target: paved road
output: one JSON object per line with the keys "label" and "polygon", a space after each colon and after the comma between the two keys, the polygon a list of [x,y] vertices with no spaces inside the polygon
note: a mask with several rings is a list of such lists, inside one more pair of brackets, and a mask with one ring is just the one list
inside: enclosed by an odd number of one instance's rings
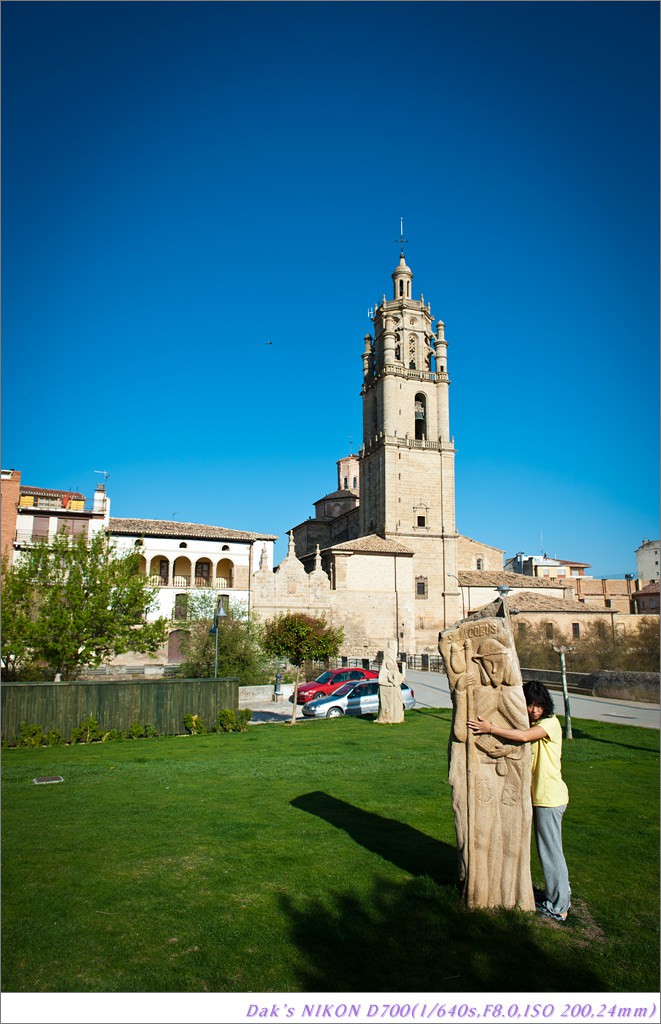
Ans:
{"label": "paved road", "polygon": [[[656,704],[571,695],[570,706],[572,719],[579,718],[660,729],[660,707]],[[443,674],[407,670],[407,680],[414,690],[417,707],[451,708],[451,699],[447,677]],[[291,717],[292,705],[286,697],[282,704],[267,700],[251,700],[241,701],[241,705],[249,706],[253,711],[252,723],[287,722]],[[557,712],[562,714],[564,710],[562,694],[558,691],[552,691]],[[297,720],[303,719],[302,710],[297,707]]]}
{"label": "paved road", "polygon": [[[657,704],[575,695],[570,695],[570,709],[572,719],[578,718],[660,729],[660,708]],[[407,670],[407,680],[414,690],[417,706],[448,708],[452,707],[447,676],[440,674]],[[564,713],[562,692],[551,691],[558,714]]]}

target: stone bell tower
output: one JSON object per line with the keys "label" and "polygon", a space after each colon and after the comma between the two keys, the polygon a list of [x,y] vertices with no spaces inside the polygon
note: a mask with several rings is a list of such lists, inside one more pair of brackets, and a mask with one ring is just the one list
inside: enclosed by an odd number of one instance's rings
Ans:
{"label": "stone bell tower", "polygon": [[455,521],[454,446],[449,424],[449,384],[447,352],[443,321],[438,320],[434,331],[430,305],[412,297],[412,273],[402,252],[393,276],[393,297],[389,302],[384,295],[381,304],[373,311],[374,337],[365,334],[363,357],[363,445],[360,452],[360,535],[378,534],[388,540],[397,540],[414,552],[413,574],[415,582],[415,631],[418,650],[428,647],[435,652],[438,629],[461,619],[461,601],[457,578],[457,537]]}

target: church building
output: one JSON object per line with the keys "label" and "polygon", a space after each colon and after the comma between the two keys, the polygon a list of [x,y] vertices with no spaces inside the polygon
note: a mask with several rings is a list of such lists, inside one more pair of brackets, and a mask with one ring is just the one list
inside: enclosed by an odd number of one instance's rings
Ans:
{"label": "church building", "polygon": [[338,461],[337,489],[315,502],[316,515],[291,530],[288,555],[274,572],[262,568],[253,576],[253,609],[266,618],[286,608],[321,614],[345,631],[343,654],[353,658],[371,658],[389,642],[396,639],[399,654],[436,653],[439,630],[463,617],[458,569],[502,569],[502,551],[457,535],[455,519],[454,444],[450,431],[448,353],[444,323],[432,316],[430,304],[412,294],[413,274],[402,253],[392,276],[394,293],[389,301],[385,295],[372,316],[374,333],[363,338],[363,443],[357,456],[353,453]]}

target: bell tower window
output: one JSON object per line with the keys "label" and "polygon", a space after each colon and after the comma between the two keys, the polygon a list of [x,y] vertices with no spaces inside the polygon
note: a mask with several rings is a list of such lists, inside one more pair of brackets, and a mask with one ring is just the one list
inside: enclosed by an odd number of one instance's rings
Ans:
{"label": "bell tower window", "polygon": [[420,393],[415,395],[414,404],[415,430],[415,440],[425,440],[427,436],[426,417],[426,398],[424,394]]}

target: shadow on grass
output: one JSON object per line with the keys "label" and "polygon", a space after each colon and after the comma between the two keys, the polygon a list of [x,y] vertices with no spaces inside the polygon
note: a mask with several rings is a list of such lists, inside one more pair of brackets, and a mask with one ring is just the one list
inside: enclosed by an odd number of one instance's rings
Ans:
{"label": "shadow on grass", "polygon": [[286,895],[281,898],[281,907],[291,920],[292,938],[300,950],[305,965],[296,969],[302,992],[506,992],[527,991],[532,982],[535,992],[601,991],[603,981],[584,963],[585,951],[562,938],[550,951],[548,942],[540,943],[542,925],[531,916],[515,910],[466,911],[455,888],[440,887],[426,877],[397,882],[390,879],[375,880],[371,894],[359,896],[348,892],[329,893],[327,899],[295,900]]}
{"label": "shadow on grass", "polygon": [[457,876],[457,855],[454,847],[433,838],[404,823],[366,811],[321,791],[316,791],[298,797],[291,801],[292,806],[320,817],[335,827],[344,831],[356,842],[412,875],[428,877],[442,885],[455,884]]}
{"label": "shadow on grass", "polygon": [[[360,992],[501,992],[525,990],[533,977],[535,991],[601,991],[604,982],[585,962],[585,944],[568,929],[550,935],[545,922],[517,910],[466,910],[456,884],[456,849],[398,821],[367,812],[322,792],[312,792],[292,800],[292,806],[316,815],[345,832],[356,842],[416,877],[397,880],[376,877],[371,893],[358,895],[349,891],[329,893],[325,898],[304,900],[283,895],[280,905],[291,921],[292,938],[301,952],[304,965],[297,969],[301,991]],[[347,890],[351,889],[351,877],[347,877]]]}
{"label": "shadow on grass", "polygon": [[[581,728],[577,728],[572,721],[572,734],[574,740],[589,740],[595,742],[607,744],[609,746],[616,746],[652,754],[658,753],[658,745],[643,746],[620,742],[607,738],[595,735]],[[564,739],[564,719],[562,723]],[[573,741],[564,740],[568,743]],[[611,723],[616,725],[622,723]],[[629,725],[629,723],[624,724]]]}

